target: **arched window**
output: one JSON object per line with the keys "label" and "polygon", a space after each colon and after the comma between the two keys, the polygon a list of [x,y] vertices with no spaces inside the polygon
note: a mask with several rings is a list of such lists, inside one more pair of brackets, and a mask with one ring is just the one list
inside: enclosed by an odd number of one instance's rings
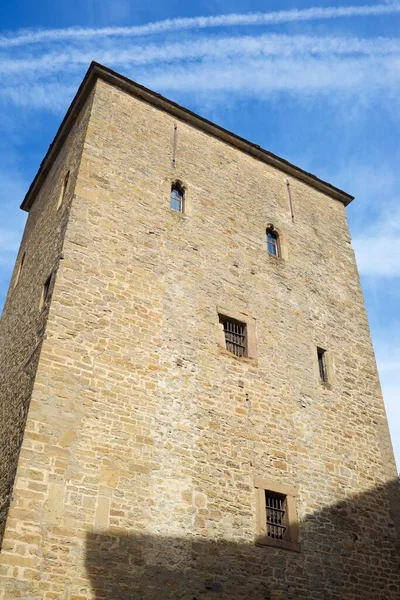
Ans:
{"label": "arched window", "polygon": [[174,182],[171,187],[170,202],[170,208],[178,212],[183,213],[184,211],[184,189],[180,182]]}
{"label": "arched window", "polygon": [[266,229],[266,241],[267,249],[269,254],[278,257],[279,255],[279,236],[276,230],[271,226]]}

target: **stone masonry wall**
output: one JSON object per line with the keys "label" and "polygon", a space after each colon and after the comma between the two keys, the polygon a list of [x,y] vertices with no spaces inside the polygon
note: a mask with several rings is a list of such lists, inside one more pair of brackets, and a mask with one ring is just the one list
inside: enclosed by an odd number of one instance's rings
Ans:
{"label": "stone masonry wall", "polygon": [[[43,185],[29,214],[0,323],[0,531],[0,546],[13,485],[19,452],[42,342],[44,336],[48,312],[48,306],[40,311],[39,306],[44,283],[51,273],[55,275],[58,269],[68,215],[82,150],[84,137],[90,110],[90,101],[77,120]],[[71,174],[64,202],[57,211],[57,205],[63,180],[69,169]],[[26,490],[25,498],[35,499],[36,487],[40,485],[35,480],[35,473],[33,469],[30,473],[32,480]],[[26,440],[25,447],[27,451],[33,442],[35,433],[30,441]],[[19,268],[24,255],[23,266]]]}
{"label": "stone masonry wall", "polygon": [[[30,407],[2,554],[3,588],[0,599],[91,600],[241,599],[270,600],[395,600],[400,594],[395,505],[398,492],[395,467],[365,311],[343,205],[295,179],[290,180],[296,221],[291,221],[284,174],[185,123],[178,122],[177,163],[172,169],[173,130],[176,119],[100,80],[97,84],[60,263]],[[254,545],[256,526],[255,476],[297,487],[301,552]],[[219,345],[218,307],[256,319],[258,358],[237,359]],[[316,346],[329,350],[334,370],[331,384],[322,385],[315,373]],[[277,259],[266,252],[265,227],[272,222],[281,234],[286,258]],[[182,215],[169,210],[170,183],[178,178],[186,187],[186,213]]]}

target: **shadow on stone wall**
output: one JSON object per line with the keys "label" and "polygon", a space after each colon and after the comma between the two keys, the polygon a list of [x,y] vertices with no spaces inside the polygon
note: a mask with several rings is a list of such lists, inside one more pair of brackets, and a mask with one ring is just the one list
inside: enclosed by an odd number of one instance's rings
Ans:
{"label": "shadow on stone wall", "polygon": [[145,534],[113,532],[91,532],[87,534],[86,565],[96,600],[209,600],[213,599],[232,600],[398,600],[400,596],[400,563],[399,559],[400,531],[400,488],[397,480],[387,486],[381,487],[310,515],[300,524],[301,553],[241,543],[237,544],[223,540],[212,541],[205,538],[176,538]]}

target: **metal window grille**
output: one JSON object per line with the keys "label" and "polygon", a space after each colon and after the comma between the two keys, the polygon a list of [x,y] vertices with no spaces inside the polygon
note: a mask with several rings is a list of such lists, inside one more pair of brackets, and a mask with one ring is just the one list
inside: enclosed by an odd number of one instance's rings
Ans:
{"label": "metal window grille", "polygon": [[278,256],[279,254],[278,241],[278,235],[274,231],[269,229],[266,233],[266,240],[268,253],[274,256]]}
{"label": "metal window grille", "polygon": [[321,381],[326,382],[327,380],[326,360],[325,359],[325,350],[321,349],[322,348],[317,348],[318,361],[319,373]]}
{"label": "metal window grille", "polygon": [[183,213],[184,201],[184,193],[182,189],[179,185],[175,184],[171,187],[170,202],[170,208],[175,211]]}
{"label": "metal window grille", "polygon": [[277,540],[283,540],[287,529],[287,514],[286,497],[285,495],[265,490],[266,522],[267,536]]}
{"label": "metal window grille", "polygon": [[224,331],[226,349],[239,357],[243,357],[247,356],[247,345],[246,324],[229,318],[220,317],[220,321],[223,325]]}

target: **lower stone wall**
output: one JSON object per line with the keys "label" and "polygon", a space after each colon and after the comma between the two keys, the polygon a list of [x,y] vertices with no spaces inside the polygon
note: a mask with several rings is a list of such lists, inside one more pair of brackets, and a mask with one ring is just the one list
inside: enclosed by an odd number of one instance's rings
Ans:
{"label": "lower stone wall", "polygon": [[[1,548],[9,504],[11,502],[14,480],[28,412],[32,390],[40,353],[41,341],[40,339],[26,363],[9,372],[2,371],[0,375],[0,417],[2,434],[0,438],[0,454],[1,458],[0,465],[0,548]],[[14,385],[9,385],[11,380]]]}
{"label": "lower stone wall", "polygon": [[[317,600],[397,600],[400,596],[400,564],[395,550],[396,534],[380,537],[373,534],[379,514],[384,515],[388,503],[399,503],[399,482],[394,481],[389,484],[312,514],[300,523],[302,551],[298,553],[274,548],[260,547],[250,542],[236,542],[226,539],[211,539],[204,536],[169,536],[112,528],[105,530],[74,530],[56,526],[41,538],[47,549],[45,555],[9,556],[1,560],[3,574],[0,599],[49,600],[214,600]],[[21,544],[35,541],[35,533],[21,537]],[[38,559],[41,565],[38,571],[32,566]]]}

